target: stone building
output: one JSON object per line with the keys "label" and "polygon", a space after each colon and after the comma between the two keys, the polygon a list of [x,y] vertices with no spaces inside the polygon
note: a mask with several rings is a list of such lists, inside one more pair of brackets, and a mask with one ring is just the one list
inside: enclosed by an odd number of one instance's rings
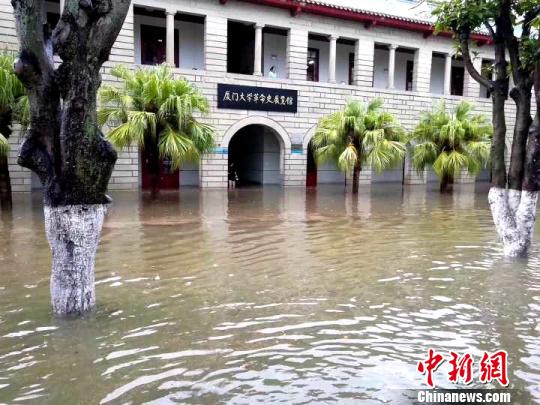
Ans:
{"label": "stone building", "polygon": [[[317,0],[134,0],[122,30],[111,52],[110,60],[104,67],[103,82],[115,82],[108,73],[114,64],[151,65],[166,62],[175,66],[175,73],[194,83],[210,99],[211,113],[204,120],[216,128],[218,146],[196,166],[183,166],[179,173],[170,170],[164,161],[163,176],[172,187],[197,186],[205,188],[226,188],[229,163],[234,161],[243,179],[252,183],[302,186],[344,181],[344,175],[331,166],[315,167],[309,145],[318,121],[322,116],[341,109],[349,98],[366,101],[380,96],[384,101],[384,108],[395,115],[407,130],[413,129],[422,113],[443,99],[451,107],[465,98],[475,103],[477,112],[491,115],[491,102],[485,90],[468,75],[460,58],[455,56],[450,35],[436,35],[428,17],[416,15],[411,2],[406,0],[385,1],[385,12],[373,10],[365,0],[357,2],[366,9],[355,9],[330,4]],[[143,155],[133,148],[120,154],[110,185],[110,189],[139,189],[144,175]],[[429,181],[434,175],[415,173],[407,157],[402,164],[381,174],[363,169],[360,182],[398,182],[417,184]],[[3,48],[17,49],[17,42],[10,0],[0,0],[0,43]],[[14,191],[27,191],[40,186],[30,172],[15,165],[18,137],[13,135],[10,167]],[[492,63],[493,51],[487,36],[476,35],[475,64],[479,69]],[[60,17],[60,2],[48,1],[48,19],[53,24]],[[512,130],[514,110],[512,103],[508,103],[509,134]],[[464,175],[456,181],[475,181]]]}

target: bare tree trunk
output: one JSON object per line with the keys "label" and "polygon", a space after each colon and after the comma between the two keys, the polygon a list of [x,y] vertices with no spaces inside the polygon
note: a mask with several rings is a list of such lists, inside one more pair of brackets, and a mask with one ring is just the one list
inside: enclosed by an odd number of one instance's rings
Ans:
{"label": "bare tree trunk", "polygon": [[[158,140],[157,137],[148,136],[145,142],[145,152],[148,159],[148,168],[150,177],[151,197],[156,199],[160,191],[161,175],[161,162],[159,152]],[[162,132],[158,127],[157,133]]]}
{"label": "bare tree trunk", "polygon": [[493,187],[488,195],[497,231],[503,243],[505,256],[515,257],[527,255],[533,236],[537,208],[538,192],[540,188],[540,61],[537,60],[534,75],[534,85],[537,108],[534,123],[528,127],[528,137],[524,156],[522,160],[523,169],[521,191],[513,189],[507,190]]}
{"label": "bare tree trunk", "polygon": [[0,156],[0,210],[10,210],[12,207],[12,193],[8,162],[8,156]]}
{"label": "bare tree trunk", "polygon": [[444,174],[441,179],[440,186],[440,193],[446,193],[452,191],[452,187],[454,180],[453,181],[453,176],[446,174]]}
{"label": "bare tree trunk", "polygon": [[355,164],[354,168],[353,169],[353,174],[352,183],[353,181],[352,188],[352,193],[354,194],[358,194],[359,190],[359,182],[360,168],[358,164]]}
{"label": "bare tree trunk", "polygon": [[[15,65],[15,72],[28,91],[31,113],[30,126],[20,150],[19,164],[32,170],[38,175],[44,187],[45,226],[53,257],[51,284],[53,311],[59,315],[79,315],[91,309],[95,304],[94,275],[94,260],[106,208],[111,199],[105,194],[116,159],[116,152],[104,138],[97,125],[96,96],[101,82],[100,71],[121,28],[130,4],[130,0],[67,0],[60,20],[51,36],[45,27],[45,0],[12,0],[15,14],[17,32],[20,42],[20,55]],[[56,53],[62,58],[62,64],[55,70],[53,57]]]}

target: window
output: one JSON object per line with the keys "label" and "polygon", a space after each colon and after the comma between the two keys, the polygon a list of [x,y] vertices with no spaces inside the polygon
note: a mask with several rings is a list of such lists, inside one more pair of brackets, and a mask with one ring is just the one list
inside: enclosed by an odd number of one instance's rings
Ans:
{"label": "window", "polygon": [[319,50],[315,48],[308,48],[307,65],[307,81],[319,82]]}
{"label": "window", "polygon": [[252,75],[254,71],[255,27],[251,24],[230,21],[228,22],[227,45],[227,72],[234,73]]}
{"label": "window", "polygon": [[349,53],[349,67],[348,84],[351,85],[353,84],[354,80],[354,58],[355,54],[353,53]]}
{"label": "window", "polygon": [[[157,65],[166,62],[166,28],[141,24],[141,64],[146,65]],[[179,56],[178,41],[176,39],[175,41],[175,64],[177,68],[179,65]],[[175,39],[179,36],[178,30],[175,30]]]}
{"label": "window", "polygon": [[464,87],[464,67],[460,66],[451,66],[451,95],[455,95],[462,96]]}
{"label": "window", "polygon": [[410,60],[408,60],[406,64],[406,86],[405,90],[408,91],[412,91],[413,89],[413,80],[414,62]]}

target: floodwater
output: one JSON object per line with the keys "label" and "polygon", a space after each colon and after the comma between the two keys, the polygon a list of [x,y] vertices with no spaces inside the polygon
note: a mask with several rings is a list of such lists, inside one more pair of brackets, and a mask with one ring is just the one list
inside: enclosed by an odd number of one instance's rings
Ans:
{"label": "floodwater", "polygon": [[[362,189],[358,200],[344,194],[341,186],[308,191],[272,188],[219,191],[182,190],[181,194],[164,194],[160,202],[151,202],[135,193],[114,193],[115,203],[105,224],[96,266],[98,310],[80,320],[57,320],[50,313],[48,284],[50,256],[44,234],[39,196],[16,195],[13,215],[2,218],[0,233],[0,403],[202,403],[405,403],[403,389],[425,388],[425,377],[416,371],[417,362],[426,358],[429,347],[447,356],[449,351],[473,355],[476,370],[482,352],[508,351],[509,387],[530,395],[526,403],[540,402],[540,242],[534,247],[528,260],[505,261],[495,240],[486,198],[486,188],[458,187],[453,195],[441,195],[424,187],[378,186]],[[452,387],[447,380],[448,363],[433,374],[437,386]],[[471,387],[483,387],[476,375]],[[496,381],[487,387],[500,387]]]}

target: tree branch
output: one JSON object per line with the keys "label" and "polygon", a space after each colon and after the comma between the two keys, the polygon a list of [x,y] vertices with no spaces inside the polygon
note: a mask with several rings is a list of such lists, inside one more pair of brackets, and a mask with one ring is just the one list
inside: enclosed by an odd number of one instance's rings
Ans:
{"label": "tree branch", "polygon": [[59,123],[60,99],[55,87],[54,78],[54,65],[52,44],[49,37],[45,22],[45,0],[12,0],[16,23],[16,28],[20,43],[20,53],[14,67],[15,72],[28,91],[31,113],[30,125],[20,150],[19,159],[19,164],[36,172],[44,183],[54,176],[55,166],[54,152],[56,148]]}
{"label": "tree branch", "polygon": [[490,92],[493,91],[494,86],[493,82],[489,79],[481,75],[475,67],[472,60],[469,47],[470,35],[468,32],[463,32],[459,34],[459,38],[461,50],[462,55],[465,67],[472,78],[482,85],[487,88]]}

